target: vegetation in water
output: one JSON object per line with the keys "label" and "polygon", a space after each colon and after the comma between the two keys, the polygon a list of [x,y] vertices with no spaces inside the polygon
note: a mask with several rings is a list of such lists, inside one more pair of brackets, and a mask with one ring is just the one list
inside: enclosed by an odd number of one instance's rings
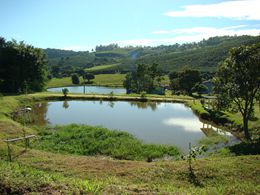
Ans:
{"label": "vegetation in water", "polygon": [[171,156],[175,157],[180,154],[179,150],[173,146],[161,145],[145,144],[140,141],[133,136],[126,132],[113,130],[113,131],[100,127],[96,127],[81,125],[74,125],[63,126],[59,126],[48,128],[40,129],[40,133],[41,137],[40,141],[34,146],[40,149],[51,151],[74,154],[83,155],[105,155],[110,156],[117,159],[140,160],[145,160],[150,161],[156,158],[161,158],[165,156]]}

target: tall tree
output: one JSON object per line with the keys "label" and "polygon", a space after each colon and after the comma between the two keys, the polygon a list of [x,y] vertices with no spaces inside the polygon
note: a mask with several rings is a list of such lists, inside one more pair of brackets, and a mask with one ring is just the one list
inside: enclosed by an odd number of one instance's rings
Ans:
{"label": "tall tree", "polygon": [[127,90],[135,93],[139,93],[143,91],[148,92],[148,93],[153,90],[158,83],[160,83],[162,75],[162,72],[158,64],[149,65],[145,64],[138,64],[135,71],[132,72],[127,74],[124,82],[124,86]]}
{"label": "tall tree", "polygon": [[18,43],[15,40],[6,42],[3,38],[1,38],[0,45],[0,62],[1,66],[0,73],[0,78],[3,80],[0,84],[0,90],[4,92],[9,92],[13,93],[29,91],[41,91],[44,87],[45,83],[47,79],[47,68],[46,63],[45,56],[42,50],[34,47],[30,45],[26,45],[23,41]]}
{"label": "tall tree", "polygon": [[[95,75],[91,73],[87,73],[84,75],[83,76],[84,81],[86,78],[88,81],[89,84],[91,82],[89,81],[95,78]],[[86,82],[85,81],[85,83],[86,83]]]}
{"label": "tall tree", "polygon": [[260,88],[260,44],[256,45],[250,46],[242,46],[231,50],[229,55],[227,59],[220,66],[214,81],[215,86],[215,90],[218,95],[217,96],[221,108],[226,108],[231,105],[234,105],[238,109],[242,116],[243,120],[243,128],[246,139],[250,140],[251,138],[248,128],[248,122],[251,116],[254,111],[254,100],[259,92]]}
{"label": "tall tree", "polygon": [[79,84],[80,83],[79,76],[78,75],[74,73],[74,74],[71,75],[72,84]]}
{"label": "tall tree", "polygon": [[179,74],[179,85],[180,89],[185,91],[186,92],[190,95],[192,94],[192,89],[195,85],[197,83],[201,82],[200,72],[197,70],[189,69],[187,69],[185,70]]}

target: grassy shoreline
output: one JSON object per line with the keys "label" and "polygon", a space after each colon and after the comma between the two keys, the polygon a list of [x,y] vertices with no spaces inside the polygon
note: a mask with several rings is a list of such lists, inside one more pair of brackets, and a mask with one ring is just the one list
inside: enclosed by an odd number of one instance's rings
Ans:
{"label": "grassy shoreline", "polygon": [[[193,176],[188,173],[188,165],[186,161],[162,161],[149,163],[142,161],[115,160],[105,156],[97,156],[93,157],[81,155],[54,153],[37,149],[30,149],[24,152],[22,146],[12,146],[13,152],[20,153],[13,163],[6,162],[6,145],[2,140],[7,137],[16,137],[22,134],[22,125],[14,121],[10,118],[13,110],[22,105],[27,105],[34,101],[51,100],[62,100],[62,94],[44,93],[4,97],[0,98],[0,174],[0,193],[6,194],[11,193],[39,193],[57,194],[61,193],[70,194],[76,193],[103,194],[113,194],[117,193],[128,194],[172,194],[176,193],[193,194],[260,194],[260,169],[259,165],[260,155],[248,156],[240,156],[214,157],[199,159],[193,163]],[[134,95],[128,97],[124,96],[94,95],[85,95],[69,94],[69,99],[78,99],[107,98],[107,100],[142,100],[140,96]],[[144,101],[164,101],[186,103],[193,103],[193,99],[186,97],[180,97],[176,101],[175,97],[169,97],[147,96]],[[26,128],[27,133],[37,133],[36,129]],[[200,110],[200,105],[196,109]]]}

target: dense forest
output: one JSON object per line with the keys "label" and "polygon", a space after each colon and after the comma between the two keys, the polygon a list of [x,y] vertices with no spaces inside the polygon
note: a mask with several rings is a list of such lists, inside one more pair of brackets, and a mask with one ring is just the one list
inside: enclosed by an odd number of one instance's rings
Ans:
{"label": "dense forest", "polygon": [[195,43],[176,44],[167,46],[162,45],[155,47],[135,47],[131,46],[125,47],[120,47],[116,44],[112,44],[104,46],[100,45],[96,47],[95,51],[91,52],[79,52],[55,49],[46,49],[44,50],[47,55],[49,67],[54,73],[54,77],[56,72],[62,72],[62,76],[69,76],[71,73],[79,71],[81,69],[97,74],[104,73],[127,72],[133,70],[137,64],[149,64],[156,63],[162,66],[164,71],[169,72],[173,70],[176,71],[180,71],[185,67],[194,68],[200,70],[212,72],[216,71],[217,65],[226,58],[230,49],[242,45],[250,45],[260,41],[260,36],[225,36],[221,37],[214,37]]}

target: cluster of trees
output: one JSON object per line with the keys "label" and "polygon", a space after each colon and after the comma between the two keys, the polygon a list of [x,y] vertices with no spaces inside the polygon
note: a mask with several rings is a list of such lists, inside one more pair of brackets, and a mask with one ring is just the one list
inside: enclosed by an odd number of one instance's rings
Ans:
{"label": "cluster of trees", "polygon": [[26,44],[23,42],[18,43],[14,40],[10,41],[6,41],[4,38],[0,37],[0,65],[1,63],[0,72],[0,88],[1,92],[14,93],[23,93],[43,90],[44,87],[47,80],[47,63],[44,52],[42,50]]}
{"label": "cluster of trees", "polygon": [[[90,80],[93,80],[95,77],[95,75],[91,73],[85,73],[81,75],[84,81],[84,83],[90,83]],[[72,83],[75,84],[80,84],[80,78],[78,74],[77,73],[73,73],[71,76]]]}
{"label": "cluster of trees", "polygon": [[196,92],[200,94],[204,91],[208,90],[207,89],[207,87],[205,85],[201,84],[202,78],[199,71],[198,70],[190,69],[185,69],[184,71],[180,72],[174,72],[174,71],[169,73],[170,85],[171,89],[176,92],[179,91],[183,93],[185,93],[189,95],[192,95],[192,92]]}
{"label": "cluster of trees", "polygon": [[148,64],[138,64],[135,71],[131,72],[128,73],[124,82],[124,86],[127,90],[128,93],[139,93],[144,92],[149,93],[155,89],[155,87],[159,85],[162,79],[162,75],[163,77],[162,71],[158,64],[146,65]]}
{"label": "cluster of trees", "polygon": [[115,71],[120,68],[120,72],[133,71],[136,64],[151,64],[156,63],[162,65],[164,71],[168,73],[173,70],[180,71],[184,65],[203,71],[214,72],[217,70],[217,65],[227,57],[229,49],[242,45],[250,45],[260,41],[260,36],[255,37],[251,36],[225,36],[221,37],[212,37],[207,40],[203,40],[197,43],[176,44],[167,46],[149,47],[120,47],[116,44],[102,45],[96,47],[96,52],[79,52],[62,50],[52,49],[46,49],[44,50],[48,57],[49,70],[52,70],[52,66],[58,65],[60,69],[59,77],[69,76],[75,71],[76,67],[83,69],[101,65],[108,65],[117,63],[119,66],[113,70]]}
{"label": "cluster of trees", "polygon": [[118,44],[110,44],[108,45],[102,45],[96,46],[95,51],[96,49],[96,52],[102,51],[106,51],[113,50],[119,48]]}

